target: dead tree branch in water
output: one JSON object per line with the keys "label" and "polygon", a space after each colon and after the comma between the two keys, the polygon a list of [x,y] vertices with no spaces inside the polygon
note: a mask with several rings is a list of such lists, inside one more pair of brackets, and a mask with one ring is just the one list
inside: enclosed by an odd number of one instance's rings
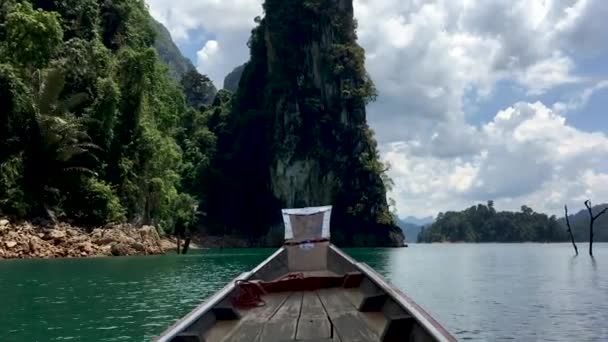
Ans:
{"label": "dead tree branch in water", "polygon": [[603,209],[603,210],[596,215],[593,215],[591,204],[591,200],[587,200],[586,202],[585,200],[585,206],[586,206],[589,213],[590,219],[590,228],[589,233],[590,231],[589,250],[589,255],[593,257],[593,253],[592,249],[594,233],[593,229],[594,227],[594,223],[597,219],[608,211],[608,207]]}
{"label": "dead tree branch in water", "polygon": [[565,214],[566,222],[568,230],[571,240],[573,246],[575,251],[576,255],[578,255],[578,249],[576,245],[571,227],[568,214],[568,209],[566,204],[564,208],[565,210]]}

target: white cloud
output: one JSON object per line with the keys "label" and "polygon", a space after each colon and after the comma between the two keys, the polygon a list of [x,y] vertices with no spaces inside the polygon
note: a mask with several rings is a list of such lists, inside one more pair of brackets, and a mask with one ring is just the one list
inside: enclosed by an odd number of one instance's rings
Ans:
{"label": "white cloud", "polygon": [[[225,76],[236,67],[242,64],[248,59],[249,51],[246,45],[251,29],[255,26],[254,18],[262,14],[261,0],[174,0],[170,1],[162,0],[146,0],[150,8],[151,14],[168,28],[174,38],[178,43],[186,41],[199,43],[201,32],[213,38],[200,43],[202,47],[197,54],[196,66],[200,73],[207,74],[218,88],[222,87]],[[211,57],[208,53],[210,41],[216,41],[218,48]]]}
{"label": "white cloud", "polygon": [[574,67],[574,62],[569,58],[557,53],[546,59],[540,61],[526,68],[519,77],[519,81],[528,89],[528,95],[539,95],[544,93],[548,90],[560,85],[577,82],[577,78],[571,75]]}
{"label": "white cloud", "polygon": [[226,31],[230,32],[246,30],[254,26],[253,18],[258,15],[262,15],[261,0],[199,0],[195,1],[189,0],[146,0],[150,8],[151,14],[168,28],[172,35],[178,42],[192,38],[189,34],[193,31],[200,29],[210,32],[216,33]]}
{"label": "white cloud", "polygon": [[430,155],[418,156],[416,142],[391,144],[383,156],[392,164],[391,175],[396,181],[396,189],[392,195],[397,201],[400,214],[404,216],[409,215],[425,216],[434,214],[439,210],[458,210],[476,201],[496,200],[498,208],[516,209],[525,203],[537,209],[557,214],[565,203],[580,206],[580,198],[607,198],[608,160],[608,135],[601,133],[590,133],[581,131],[567,124],[566,118],[554,112],[540,102],[532,103],[520,102],[497,113],[493,120],[479,128],[480,151],[469,158],[456,157],[442,158]]}
{"label": "white cloud", "polygon": [[555,25],[555,30],[553,33],[553,39],[563,47],[563,49],[574,55],[596,55],[608,52],[608,47],[605,43],[605,33],[608,32],[608,1],[600,0],[571,0],[563,10],[563,14],[560,19]]}
{"label": "white cloud", "polygon": [[210,61],[214,56],[218,54],[219,50],[219,45],[217,41],[213,40],[209,40],[202,49],[198,51],[197,56],[199,60],[199,63],[203,62],[202,63]]}
{"label": "white cloud", "polygon": [[[608,28],[608,0],[355,0],[355,13],[359,23],[359,42],[366,50],[366,65],[380,93],[378,101],[370,106],[368,118],[377,135],[385,158],[391,162],[398,208],[402,215],[433,216],[438,210],[461,209],[475,201],[495,200],[498,206],[517,208],[526,203],[540,210],[559,212],[564,203],[588,197],[606,197],[608,166],[605,156],[608,142],[605,134],[583,132],[570,125],[565,114],[585,107],[593,95],[608,87],[608,83],[599,82],[589,87],[589,79],[576,75],[582,61],[608,52],[605,37]],[[248,58],[247,43],[255,16],[262,14],[261,0],[147,0],[154,16],[167,26],[177,40],[195,42],[197,32],[205,31],[213,40],[202,42],[196,66],[221,87],[224,76]],[[523,87],[527,97],[497,113],[490,123],[472,123],[466,108],[496,96],[496,84],[503,81]],[[536,101],[538,95],[550,93],[564,84],[578,88],[576,97],[556,103],[551,107]]]}

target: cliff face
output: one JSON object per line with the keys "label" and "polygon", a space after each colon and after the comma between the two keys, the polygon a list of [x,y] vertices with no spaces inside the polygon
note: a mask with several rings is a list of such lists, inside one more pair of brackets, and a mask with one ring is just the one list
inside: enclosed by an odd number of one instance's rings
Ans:
{"label": "cliff face", "polygon": [[[264,7],[266,15],[254,31],[250,40],[251,58],[245,68],[235,100],[230,136],[234,141],[230,148],[233,153],[232,159],[225,161],[233,177],[241,180],[239,201],[230,201],[234,205],[246,207],[250,217],[261,218],[258,231],[263,232],[262,226],[280,224],[280,218],[276,214],[281,207],[300,207],[332,204],[334,208],[332,216],[332,240],[341,245],[365,245],[398,246],[403,244],[403,233],[395,226],[386,201],[386,189],[382,179],[384,167],[380,161],[373,135],[366,122],[366,103],[375,97],[375,89],[364,68],[364,51],[356,42],[352,0],[266,0]],[[247,165],[246,171],[237,170],[236,165]]]}
{"label": "cliff face", "polygon": [[227,90],[233,93],[237,92],[238,91],[239,83],[246,65],[247,64],[244,64],[237,67],[225,77],[224,82],[223,89]]}
{"label": "cliff face", "polygon": [[157,51],[162,62],[167,66],[172,77],[178,82],[180,82],[183,76],[190,71],[196,71],[196,69],[190,60],[182,55],[179,49],[174,42],[167,28],[157,21],[151,18],[150,22],[156,33],[156,39],[155,37],[154,47]]}

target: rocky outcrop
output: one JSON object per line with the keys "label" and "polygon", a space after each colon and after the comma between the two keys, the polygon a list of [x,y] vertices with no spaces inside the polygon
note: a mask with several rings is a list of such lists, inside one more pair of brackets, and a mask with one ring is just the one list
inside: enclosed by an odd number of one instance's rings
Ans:
{"label": "rocky outcrop", "polygon": [[[234,185],[235,192],[226,195],[226,188],[216,191],[225,202],[218,201],[218,212],[223,210],[221,222],[235,227],[252,226],[251,235],[264,236],[270,228],[281,225],[280,208],[332,205],[332,240],[342,246],[364,245],[403,246],[403,234],[395,224],[386,199],[386,188],[382,178],[385,169],[380,161],[376,143],[366,121],[366,104],[375,97],[375,89],[365,70],[363,49],[357,44],[352,0],[264,0],[265,16],[254,30],[250,40],[251,58],[243,70],[230,121],[231,133],[220,137],[220,154],[231,158],[219,163]],[[242,221],[225,214],[227,207],[242,216]]]}
{"label": "rocky outcrop", "polygon": [[0,258],[47,258],[64,257],[117,256],[140,255],[162,254],[168,249],[174,249],[174,244],[162,240],[155,228],[150,226],[136,227],[129,225],[116,225],[95,229],[91,232],[62,223],[52,226],[35,226],[29,223],[12,224],[7,220],[0,220]]}
{"label": "rocky outcrop", "polygon": [[160,59],[168,68],[170,74],[174,79],[175,81],[180,82],[183,76],[190,71],[195,71],[196,69],[192,63],[188,58],[184,57],[172,39],[171,35],[165,26],[152,18],[150,18],[150,24],[156,33],[154,47],[157,51]]}

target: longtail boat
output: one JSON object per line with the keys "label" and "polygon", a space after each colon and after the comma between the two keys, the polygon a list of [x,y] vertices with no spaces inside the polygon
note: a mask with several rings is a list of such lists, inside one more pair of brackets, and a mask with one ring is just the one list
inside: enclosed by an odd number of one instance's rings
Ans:
{"label": "longtail boat", "polygon": [[155,341],[161,342],[272,341],[457,341],[454,337],[436,320],[411,299],[393,286],[367,264],[357,262],[329,242],[331,206],[282,210],[285,227],[285,245],[251,271],[243,273],[161,334]]}

